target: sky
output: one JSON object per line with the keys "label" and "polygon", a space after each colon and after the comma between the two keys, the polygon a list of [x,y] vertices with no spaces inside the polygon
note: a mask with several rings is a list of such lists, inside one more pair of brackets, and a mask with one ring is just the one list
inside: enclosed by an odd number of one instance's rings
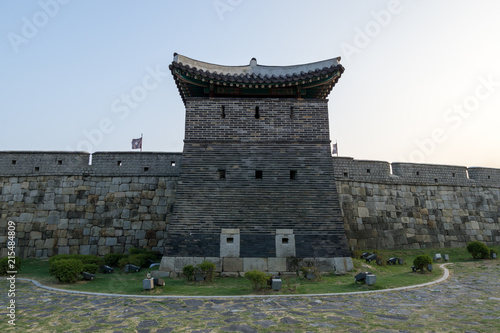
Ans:
{"label": "sky", "polygon": [[247,65],[254,56],[260,65],[292,65],[319,61],[340,56],[345,71],[328,98],[331,139],[338,144],[339,155],[356,159],[500,168],[500,2],[483,0],[401,0],[345,1],[335,0],[202,0],[180,1],[156,0],[143,1],[121,0],[48,0],[30,1],[5,0],[0,2],[0,112],[1,118],[0,151],[26,150],[47,151],[131,151],[131,139],[143,136],[143,151],[182,152],[184,133],[184,107],[168,67],[175,52],[202,61],[225,65]]}

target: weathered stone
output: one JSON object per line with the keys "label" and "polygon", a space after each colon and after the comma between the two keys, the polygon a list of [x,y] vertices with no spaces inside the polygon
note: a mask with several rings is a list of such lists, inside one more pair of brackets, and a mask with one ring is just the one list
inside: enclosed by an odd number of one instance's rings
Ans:
{"label": "weathered stone", "polygon": [[268,271],[268,267],[267,258],[243,258],[243,270],[246,272],[254,270],[263,271]]}
{"label": "weathered stone", "polygon": [[239,258],[225,257],[227,258],[223,258],[223,269],[221,269],[225,272],[239,272],[243,271],[243,258]]}
{"label": "weathered stone", "polygon": [[286,272],[287,270],[286,258],[267,258],[268,267],[268,271],[273,272]]}

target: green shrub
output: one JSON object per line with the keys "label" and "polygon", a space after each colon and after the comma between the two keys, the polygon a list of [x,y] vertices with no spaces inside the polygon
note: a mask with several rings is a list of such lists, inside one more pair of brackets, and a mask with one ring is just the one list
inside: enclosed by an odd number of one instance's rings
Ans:
{"label": "green shrub", "polygon": [[[11,271],[19,271],[21,268],[21,260],[20,258],[16,256],[15,259],[10,259],[7,257],[0,259],[0,275],[5,275],[9,274],[6,272]],[[14,266],[15,267],[9,266],[13,264],[12,260],[13,260],[15,261]]]}
{"label": "green shrub", "polygon": [[490,257],[490,249],[483,243],[479,241],[474,241],[467,244],[467,251],[471,254],[474,259],[486,259]]}
{"label": "green shrub", "polygon": [[314,275],[314,280],[321,279],[321,275],[318,268],[315,266],[306,266],[308,267],[303,267],[300,269],[302,273],[304,278],[306,278],[308,273],[310,273]]}
{"label": "green shrub", "polygon": [[83,269],[83,265],[81,261],[77,259],[61,259],[50,262],[50,266],[49,271],[50,275],[55,276],[60,282],[67,283],[73,283],[77,281],[79,275]]}
{"label": "green shrub", "polygon": [[124,257],[118,261],[118,267],[123,268],[128,264],[131,264],[136,266],[143,267],[143,265],[145,261],[139,254],[134,254],[136,255],[129,255],[125,257]]}
{"label": "green shrub", "polygon": [[184,276],[186,277],[188,281],[192,281],[194,277],[195,267],[192,265],[188,265],[184,267],[183,267],[182,271]]}
{"label": "green shrub", "polygon": [[426,265],[432,264],[432,259],[429,255],[425,254],[426,255],[420,255],[415,258],[413,262],[413,264],[417,270],[418,269],[421,270],[422,273],[424,273],[424,268],[428,266]]}
{"label": "green shrub", "polygon": [[106,254],[103,259],[105,265],[112,267],[118,267],[118,264],[119,260],[125,258],[129,256],[125,254],[115,253],[108,253],[110,254]]}
{"label": "green shrub", "polygon": [[[151,262],[157,262],[161,260],[162,256],[161,252],[148,250],[143,248],[138,248],[132,247],[129,249],[130,257],[134,257],[130,260],[132,261],[118,266],[122,267],[128,263],[136,265],[145,268],[149,267],[151,264]],[[125,260],[121,263],[126,262]],[[118,261],[121,262],[121,260]]]}
{"label": "green shrub", "polygon": [[215,276],[216,265],[213,263],[209,261],[203,261],[203,262],[197,265],[196,264],[196,269],[202,272],[205,276],[205,281],[212,282]]}
{"label": "green shrub", "polygon": [[148,250],[144,248],[140,248],[132,247],[130,249],[129,247],[129,251],[128,249],[130,255],[139,254],[141,254],[147,252]]}
{"label": "green shrub", "polygon": [[99,268],[99,266],[95,264],[83,264],[82,272],[88,272],[86,273],[96,274]]}
{"label": "green shrub", "polygon": [[271,276],[261,271],[253,270],[255,271],[250,271],[246,272],[244,276],[251,282],[253,290],[258,291],[262,289],[267,286],[267,281],[268,281],[270,277]]}
{"label": "green shrub", "polygon": [[360,250],[355,250],[351,252],[351,257],[357,259],[362,259],[362,254],[364,253]]}
{"label": "green shrub", "polygon": [[99,266],[103,265],[103,259],[97,256],[93,255],[70,254],[62,254],[60,255],[56,255],[52,257],[49,259],[49,263],[51,263],[60,260],[64,260],[73,259],[78,260],[82,262],[82,264],[95,264]]}

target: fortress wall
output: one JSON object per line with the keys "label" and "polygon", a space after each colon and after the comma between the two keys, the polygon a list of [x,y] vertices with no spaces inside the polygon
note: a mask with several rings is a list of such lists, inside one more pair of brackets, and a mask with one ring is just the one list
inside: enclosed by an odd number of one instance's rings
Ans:
{"label": "fortress wall", "polygon": [[6,151],[0,153],[0,176],[8,177],[12,176],[33,175],[71,175],[83,173],[89,168],[89,160],[90,154],[85,152],[48,152],[26,151]]}
{"label": "fortress wall", "polygon": [[[386,162],[372,161],[358,161],[348,158],[333,158],[337,176],[336,181],[344,218],[344,223],[350,247],[356,249],[415,248],[460,247],[474,240],[484,241],[488,244],[500,244],[500,170],[494,169],[420,164],[400,163],[392,163],[393,174],[381,171],[367,175],[366,169],[378,170]],[[344,170],[351,170],[347,177]]]}
{"label": "fortress wall", "polygon": [[[167,226],[174,205],[177,183],[182,161],[182,153],[155,153],[121,152],[93,154],[89,165],[90,154],[59,152],[0,152],[0,256],[6,256],[6,227],[9,220],[15,221],[17,226],[18,254],[25,257],[48,256],[60,253],[89,253],[102,255],[111,252],[123,252],[130,246],[145,246],[160,251],[164,250]],[[337,188],[350,247],[363,249],[388,248],[418,248],[452,246],[464,246],[468,241],[479,240],[492,244],[500,244],[500,169],[474,168],[403,163],[390,163],[377,161],[359,161],[345,157],[334,157],[333,161]]]}
{"label": "fortress wall", "polygon": [[[146,247],[163,252],[169,214],[173,208],[178,174],[179,175],[182,153],[94,153],[91,166],[89,160],[90,155],[86,153],[31,152],[0,152],[0,165],[7,167],[0,170],[0,256],[6,256],[7,221],[16,221],[17,253],[23,257],[43,257],[66,253],[96,254],[101,255],[108,253],[122,253],[131,246]],[[38,172],[33,166],[39,166]]]}

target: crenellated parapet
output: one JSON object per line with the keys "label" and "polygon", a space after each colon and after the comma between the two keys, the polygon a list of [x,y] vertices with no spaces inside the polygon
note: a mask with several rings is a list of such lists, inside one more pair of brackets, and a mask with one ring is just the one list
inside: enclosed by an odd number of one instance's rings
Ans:
{"label": "crenellated parapet", "polygon": [[347,180],[370,182],[380,182],[414,184],[432,184],[456,186],[477,186],[500,187],[500,169],[458,166],[394,162],[392,164],[388,162],[382,161],[356,160],[349,157],[333,157],[335,173],[335,178],[340,181]]}
{"label": "crenellated parapet", "polygon": [[98,152],[91,154],[86,152],[30,151],[5,151],[0,153],[0,176],[10,177],[15,176],[47,176],[52,175],[65,176],[84,175],[103,176],[178,176],[180,172],[182,153],[141,152]]}

